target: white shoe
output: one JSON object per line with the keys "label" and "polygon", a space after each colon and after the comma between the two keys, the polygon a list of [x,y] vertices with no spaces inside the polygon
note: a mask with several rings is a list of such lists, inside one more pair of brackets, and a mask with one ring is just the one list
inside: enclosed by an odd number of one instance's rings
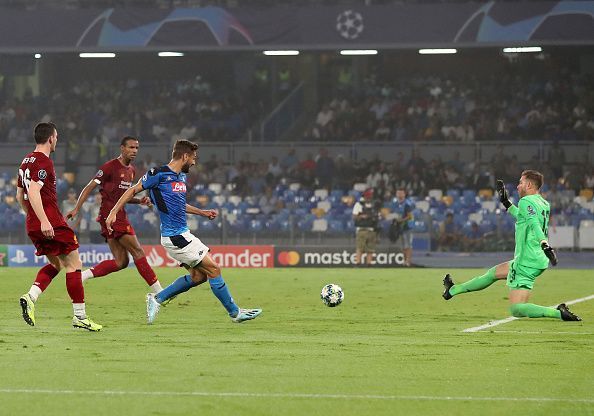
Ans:
{"label": "white shoe", "polygon": [[245,321],[254,319],[262,313],[262,309],[244,309],[240,308],[238,313],[236,317],[231,317],[232,321],[236,323],[240,323]]}
{"label": "white shoe", "polygon": [[161,306],[157,301],[154,293],[149,293],[146,297],[147,318],[147,322],[148,324],[152,324],[156,317],[159,311]]}

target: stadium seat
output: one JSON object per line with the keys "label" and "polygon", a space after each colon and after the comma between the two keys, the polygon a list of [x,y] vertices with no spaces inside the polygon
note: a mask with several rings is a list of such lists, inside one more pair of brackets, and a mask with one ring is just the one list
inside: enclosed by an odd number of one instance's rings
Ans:
{"label": "stadium seat", "polygon": [[329,231],[334,234],[343,234],[345,231],[344,223],[342,221],[335,219],[328,221],[328,231]]}
{"label": "stadium seat", "polygon": [[446,195],[450,196],[455,199],[458,198],[460,198],[460,191],[457,189],[448,189],[446,193]]}
{"label": "stadium seat", "polygon": [[330,196],[337,198],[339,201],[344,195],[344,191],[339,189],[335,189],[330,192]]}
{"label": "stadium seat", "polygon": [[298,192],[298,196],[304,200],[309,200],[313,195],[313,191],[309,189],[300,189]]}
{"label": "stadium seat", "polygon": [[347,205],[345,206],[351,207],[354,205],[355,201],[356,200],[354,196],[350,195],[346,195],[348,196],[343,196],[341,200],[342,204]]}
{"label": "stadium seat", "polygon": [[317,207],[318,209],[322,209],[326,212],[328,212],[331,208],[332,206],[330,202],[326,200],[322,200],[324,201],[320,201],[317,203]]}
{"label": "stadium seat", "polygon": [[414,221],[413,224],[413,232],[416,233],[423,233],[427,232],[427,227],[424,221]]}
{"label": "stadium seat", "polygon": [[325,200],[328,196],[328,191],[325,189],[316,189],[314,192],[314,196],[320,200]]}
{"label": "stadium seat", "polygon": [[289,186],[289,190],[294,191],[299,191],[300,187],[301,189],[301,184],[299,183],[291,183]]}
{"label": "stadium seat", "polygon": [[436,200],[440,200],[442,199],[443,193],[441,189],[432,189],[428,191],[428,195],[430,198],[434,198]]}
{"label": "stadium seat", "polygon": [[312,210],[311,208],[311,213],[317,217],[315,218],[323,218],[326,213],[326,211],[324,209],[320,208],[313,208]]}
{"label": "stadium seat", "polygon": [[368,185],[365,183],[355,183],[353,186],[353,190],[361,193],[368,189]]}
{"label": "stadium seat", "polygon": [[592,200],[594,195],[594,191],[592,189],[586,188],[581,190],[580,191],[579,196],[587,201],[591,201]]}
{"label": "stadium seat", "polygon": [[207,232],[215,230],[217,228],[215,222],[207,219],[204,219],[199,222],[199,228],[200,232]]}
{"label": "stadium seat", "polygon": [[242,199],[241,197],[236,195],[231,195],[233,196],[229,196],[228,201],[229,202],[233,204],[234,206],[238,206]]}
{"label": "stadium seat", "polygon": [[214,193],[215,195],[219,195],[222,191],[223,187],[222,184],[218,183],[211,183],[208,185],[208,189]]}
{"label": "stadium seat", "polygon": [[429,202],[425,200],[421,200],[421,201],[416,202],[416,208],[423,212],[428,212],[430,206]]}
{"label": "stadium seat", "polygon": [[218,206],[216,207],[221,207],[225,204],[226,200],[226,197],[223,195],[217,195],[213,197],[212,202],[216,204]]}
{"label": "stadium seat", "polygon": [[325,219],[315,219],[313,222],[312,226],[311,231],[318,232],[326,232],[328,229],[328,221]]}
{"label": "stadium seat", "polygon": [[487,210],[490,212],[491,212],[495,211],[496,207],[496,202],[491,200],[486,200],[488,201],[483,201],[481,202],[481,206],[482,208]]}
{"label": "stadium seat", "polygon": [[254,220],[250,220],[249,225],[249,231],[257,233],[263,230],[263,225],[262,221],[257,219],[252,219]]}
{"label": "stadium seat", "polygon": [[493,196],[493,190],[489,188],[484,188],[479,190],[478,194],[481,199],[491,199]]}

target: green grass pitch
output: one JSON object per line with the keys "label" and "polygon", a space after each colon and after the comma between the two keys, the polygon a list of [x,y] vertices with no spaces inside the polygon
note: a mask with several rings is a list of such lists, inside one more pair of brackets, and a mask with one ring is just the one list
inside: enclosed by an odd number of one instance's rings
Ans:
{"label": "green grass pitch", "polygon": [[[30,287],[37,269],[0,268],[0,414],[9,415],[356,415],[594,415],[594,299],[570,307],[585,320],[575,324],[548,319],[517,320],[476,333],[462,333],[464,329],[507,317],[507,291],[502,281],[481,292],[463,295],[446,302],[441,297],[444,269],[227,269],[223,274],[236,300],[243,307],[263,307],[264,313],[255,321],[233,324],[206,284],[181,295],[161,312],[153,326],[146,325],[145,306],[146,285],[133,268],[86,283],[87,312],[105,328],[97,334],[71,328],[72,311],[62,272],[36,304],[37,327],[29,327],[22,319],[18,299]],[[546,306],[594,294],[594,270],[549,270],[537,280],[532,301]],[[345,302],[337,308],[324,307],[318,294],[325,283],[337,283],[345,290]],[[157,269],[161,282],[167,285],[180,274],[182,269]],[[476,275],[480,270],[462,269],[450,271],[458,282]]]}

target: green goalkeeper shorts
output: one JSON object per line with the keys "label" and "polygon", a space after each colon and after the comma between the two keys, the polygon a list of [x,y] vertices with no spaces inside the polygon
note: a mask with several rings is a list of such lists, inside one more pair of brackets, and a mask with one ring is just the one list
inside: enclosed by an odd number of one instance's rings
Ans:
{"label": "green goalkeeper shorts", "polygon": [[516,264],[515,260],[509,261],[509,269],[507,277],[507,286],[513,289],[524,289],[531,290],[533,287],[536,278],[542,274],[546,269],[541,269],[529,267],[524,265]]}

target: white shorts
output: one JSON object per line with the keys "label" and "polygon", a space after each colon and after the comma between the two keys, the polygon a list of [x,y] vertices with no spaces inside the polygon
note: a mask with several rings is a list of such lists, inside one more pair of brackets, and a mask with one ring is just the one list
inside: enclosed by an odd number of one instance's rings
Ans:
{"label": "white shorts", "polygon": [[161,244],[167,251],[172,258],[188,268],[194,268],[200,263],[209,252],[209,248],[190,232],[188,231],[180,235],[168,237],[161,236]]}

